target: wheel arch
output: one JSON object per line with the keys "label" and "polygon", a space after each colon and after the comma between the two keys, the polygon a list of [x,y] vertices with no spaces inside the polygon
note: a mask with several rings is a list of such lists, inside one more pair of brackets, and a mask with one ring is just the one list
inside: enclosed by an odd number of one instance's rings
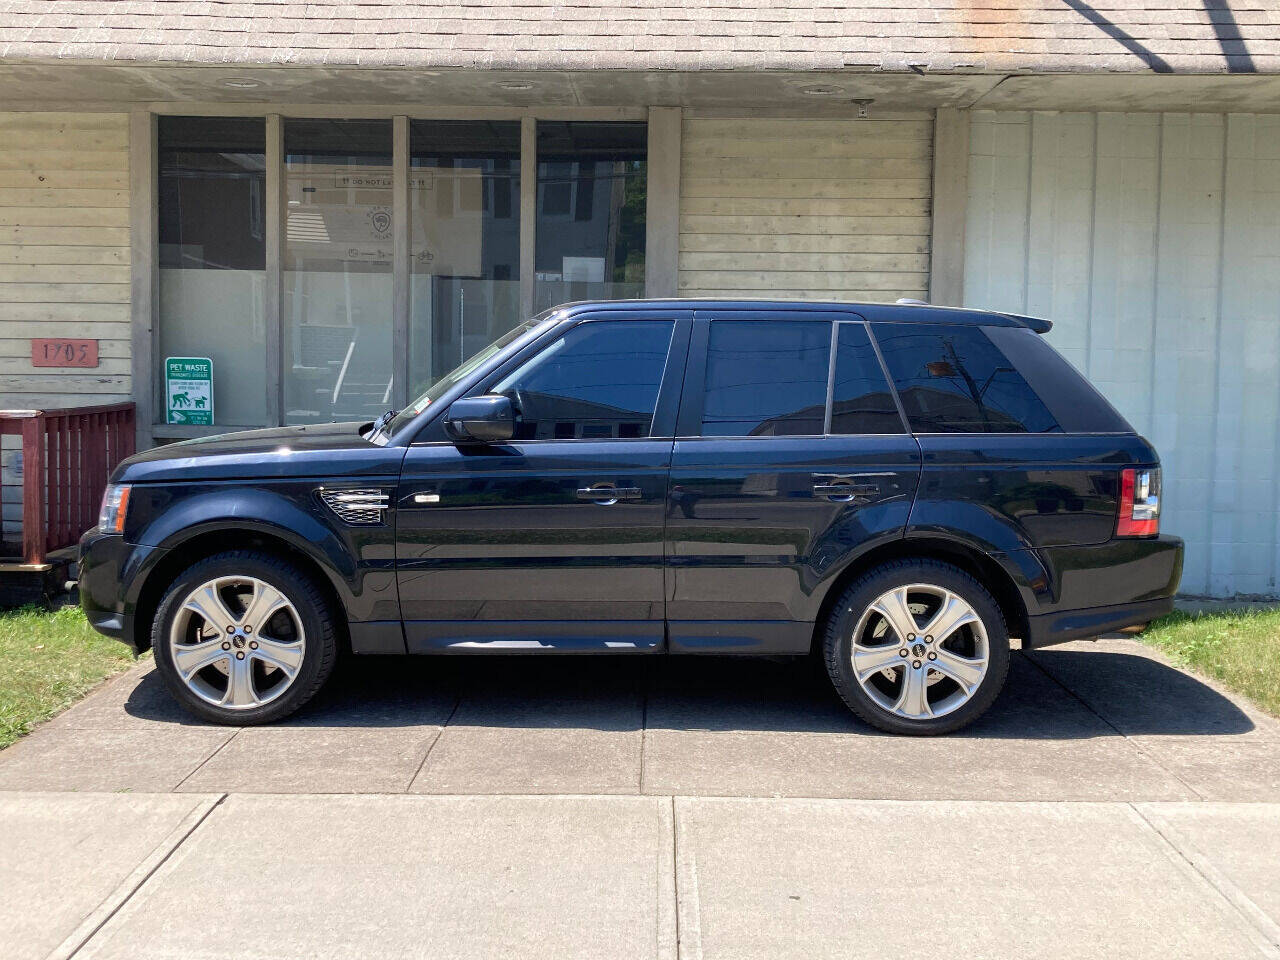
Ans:
{"label": "wheel arch", "polygon": [[214,528],[196,532],[169,547],[144,578],[133,606],[132,628],[137,651],[141,653],[151,647],[151,625],[157,609],[168,587],[191,565],[213,555],[231,550],[255,550],[285,559],[295,564],[313,580],[330,604],[340,643],[349,646],[349,632],[346,611],[337,587],[324,565],[286,537],[267,529],[249,525],[229,525],[222,521]]}
{"label": "wheel arch", "polygon": [[877,566],[895,560],[932,559],[950,563],[975,578],[990,591],[1000,609],[1011,637],[1025,638],[1029,625],[1027,609],[1016,581],[1007,569],[996,559],[964,541],[940,536],[921,536],[894,540],[874,547],[853,560],[833,578],[826,590],[814,624],[811,650],[819,649],[823,630],[832,608],[850,584]]}

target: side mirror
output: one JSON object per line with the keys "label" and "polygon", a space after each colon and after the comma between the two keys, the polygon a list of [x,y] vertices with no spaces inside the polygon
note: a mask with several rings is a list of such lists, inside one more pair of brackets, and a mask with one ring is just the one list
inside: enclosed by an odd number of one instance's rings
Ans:
{"label": "side mirror", "polygon": [[489,394],[456,400],[449,408],[445,417],[445,429],[457,440],[463,442],[494,443],[512,440],[515,430],[515,416],[511,401],[507,396]]}

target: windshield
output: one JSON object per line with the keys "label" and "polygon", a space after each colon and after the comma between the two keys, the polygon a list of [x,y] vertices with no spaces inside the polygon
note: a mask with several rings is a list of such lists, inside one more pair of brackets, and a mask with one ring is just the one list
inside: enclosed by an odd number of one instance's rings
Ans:
{"label": "windshield", "polygon": [[433,403],[501,351],[552,317],[552,311],[547,311],[515,327],[473,355],[434,383],[423,393],[391,419],[381,432],[388,436],[394,436]]}

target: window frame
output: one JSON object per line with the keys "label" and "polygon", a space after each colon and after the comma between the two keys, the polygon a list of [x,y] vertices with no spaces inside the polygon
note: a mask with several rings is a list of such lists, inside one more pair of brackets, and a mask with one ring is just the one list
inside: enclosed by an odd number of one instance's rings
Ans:
{"label": "window frame", "polygon": [[[868,321],[857,313],[826,310],[759,310],[750,308],[739,310],[696,310],[684,381],[685,385],[678,415],[676,437],[680,440],[723,441],[765,441],[859,437],[879,437],[912,435],[900,400]],[[827,322],[830,326],[829,351],[822,434],[754,435],[705,435],[701,432],[706,398],[706,375],[711,324],[717,321],[737,321],[786,323],[795,322]],[[897,433],[856,434],[831,432],[838,341],[841,325],[861,325],[873,349],[880,370],[897,410],[902,431]]]}
{"label": "window frame", "polygon": [[[159,249],[154,235],[159,215],[159,118],[173,116],[263,120],[266,130],[264,207],[266,364],[263,392],[267,428],[285,424],[284,314],[282,309],[284,264],[284,124],[288,119],[389,120],[392,124],[393,257],[392,292],[386,308],[391,315],[394,359],[391,406],[402,407],[409,402],[410,248],[409,221],[410,121],[515,121],[521,125],[521,150],[513,172],[520,178],[520,195],[512,197],[514,211],[519,209],[519,311],[521,320],[534,317],[537,202],[537,123],[558,121],[644,124],[647,159],[660,154],[670,134],[669,124],[654,123],[650,107],[451,107],[405,105],[393,110],[319,104],[282,113],[277,104],[236,104],[233,108],[211,103],[157,104],[135,115],[130,127],[131,179],[130,210],[136,226],[132,242],[135,283],[151,294],[134,300],[131,308],[133,369],[138,385],[138,441],[141,449],[162,440],[188,439],[247,427],[223,422],[207,427],[163,423],[163,374],[156,283],[159,267]],[[645,230],[646,288],[675,283],[674,265],[652,259],[654,231]],[[667,207],[676,202],[669,190],[660,198]]]}

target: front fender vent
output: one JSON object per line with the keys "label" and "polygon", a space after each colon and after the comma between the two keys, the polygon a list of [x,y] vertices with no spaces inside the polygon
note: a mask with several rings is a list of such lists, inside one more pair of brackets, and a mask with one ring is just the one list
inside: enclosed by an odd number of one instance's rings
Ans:
{"label": "front fender vent", "polygon": [[317,492],[319,497],[326,506],[345,522],[352,525],[374,525],[382,523],[389,501],[389,495],[386,491],[375,488],[321,488]]}

